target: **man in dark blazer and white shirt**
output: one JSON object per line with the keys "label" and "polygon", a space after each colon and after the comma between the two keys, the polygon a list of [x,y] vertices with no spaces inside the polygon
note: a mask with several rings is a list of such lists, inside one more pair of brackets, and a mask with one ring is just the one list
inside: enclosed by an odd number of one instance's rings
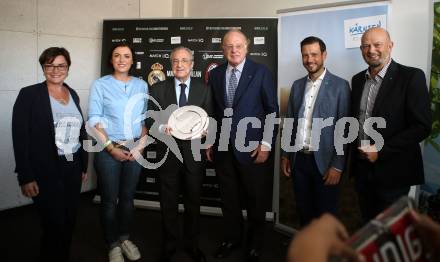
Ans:
{"label": "man in dark blazer and white shirt", "polygon": [[[335,134],[345,132],[336,130],[336,122],[342,118],[349,116],[350,96],[350,89],[347,81],[331,73],[323,66],[327,55],[325,43],[317,37],[311,36],[304,39],[301,43],[302,64],[308,72],[307,76],[297,80],[293,83],[289,99],[286,118],[294,119],[292,127],[283,126],[286,128],[292,128],[292,136],[291,143],[295,142],[294,152],[283,151],[281,165],[284,176],[292,177],[297,209],[302,227],[328,211],[336,216],[340,177],[345,167],[346,155],[345,150],[337,153],[335,143]],[[315,137],[312,130],[317,128],[316,121],[323,121],[331,119],[332,124],[321,129],[319,133],[319,137]],[[340,126],[343,130],[345,125]]]}
{"label": "man in dark blazer and white shirt", "polygon": [[[279,112],[277,97],[277,92],[271,72],[264,65],[258,64],[246,57],[248,45],[248,41],[245,35],[239,30],[231,30],[226,33],[222,42],[223,52],[227,62],[219,66],[211,71],[208,84],[212,89],[214,105],[214,116],[217,122],[218,132],[222,131],[230,135],[229,139],[221,139],[222,135],[217,134],[217,143],[207,151],[208,160],[214,160],[217,176],[219,181],[221,197],[223,203],[222,210],[224,221],[225,238],[215,254],[215,258],[224,258],[241,245],[244,228],[244,224],[240,202],[240,194],[244,195],[246,205],[248,225],[246,247],[246,261],[258,261],[263,243],[267,199],[272,197],[267,192],[267,183],[272,181],[273,172],[270,163],[271,150],[275,147],[274,143],[277,131],[276,125],[271,133],[263,135],[266,117],[271,114],[276,118]],[[262,124],[258,127],[248,124],[242,128],[238,128],[240,120],[252,118]],[[225,123],[231,121],[231,129],[226,132],[228,124],[222,125],[223,119]],[[242,150],[244,146],[248,146],[247,150]],[[244,144],[240,140],[244,137]],[[255,146],[250,148],[251,143]]]}
{"label": "man in dark blazer and white shirt", "polygon": [[[424,173],[422,156],[419,144],[430,134],[432,119],[430,108],[430,101],[425,76],[422,70],[402,65],[391,59],[393,44],[387,31],[381,28],[372,28],[363,34],[360,48],[365,62],[369,65],[368,69],[356,74],[352,79],[352,115],[359,120],[360,128],[359,136],[352,144],[352,160],[351,171],[355,176],[361,211],[364,222],[369,221],[384,209],[401,197],[408,194],[411,186],[424,183]],[[386,127],[376,123],[370,128],[363,128],[366,119],[377,117],[385,119]],[[372,131],[377,132],[383,139],[383,148],[371,137]]]}
{"label": "man in dark blazer and white shirt", "polygon": [[[180,140],[176,138],[177,145],[184,161],[182,162],[170,151],[165,161],[158,169],[160,180],[160,200],[162,219],[163,239],[161,261],[171,261],[172,257],[176,251],[179,237],[178,209],[179,185],[183,185],[184,210],[183,233],[185,251],[196,261],[206,261],[205,255],[198,247],[200,206],[200,197],[202,182],[205,175],[205,166],[206,162],[204,149],[201,153],[202,158],[198,161],[194,160],[190,140]],[[210,115],[212,114],[212,105],[210,88],[204,85],[202,80],[190,77],[194,62],[192,51],[185,47],[176,47],[171,54],[171,61],[174,77],[153,85],[150,89],[149,110],[158,111],[155,100],[163,110],[173,105],[183,106],[188,105],[193,105],[201,107]],[[154,126],[150,120],[146,122],[149,129],[158,126],[160,131],[170,135],[171,129],[165,122]],[[167,150],[167,145],[159,141],[157,145],[157,156],[163,156]]]}

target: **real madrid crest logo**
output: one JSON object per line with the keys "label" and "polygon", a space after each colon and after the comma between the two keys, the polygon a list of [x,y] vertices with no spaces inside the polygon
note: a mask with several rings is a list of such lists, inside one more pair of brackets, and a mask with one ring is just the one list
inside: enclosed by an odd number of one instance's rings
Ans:
{"label": "real madrid crest logo", "polygon": [[166,77],[163,71],[163,67],[164,66],[159,63],[154,63],[151,67],[152,71],[148,74],[148,82],[150,86],[158,82],[163,81],[164,81]]}

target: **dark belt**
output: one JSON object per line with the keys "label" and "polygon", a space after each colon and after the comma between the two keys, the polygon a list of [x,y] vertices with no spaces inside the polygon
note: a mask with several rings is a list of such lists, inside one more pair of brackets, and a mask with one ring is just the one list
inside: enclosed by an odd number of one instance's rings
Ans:
{"label": "dark belt", "polygon": [[[129,148],[125,146],[127,141],[112,141],[112,143],[114,146],[115,147],[125,151],[128,151],[129,153],[130,149]],[[138,139],[139,141],[139,138],[135,138],[134,141],[135,143]]]}
{"label": "dark belt", "polygon": [[298,152],[303,154],[310,155],[314,153],[315,152],[311,151],[308,149],[302,148],[304,149],[299,150]]}

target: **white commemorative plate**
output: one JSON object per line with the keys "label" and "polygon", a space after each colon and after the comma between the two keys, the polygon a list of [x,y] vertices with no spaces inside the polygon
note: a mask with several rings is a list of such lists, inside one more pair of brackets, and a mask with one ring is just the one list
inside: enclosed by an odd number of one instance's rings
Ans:
{"label": "white commemorative plate", "polygon": [[204,131],[206,131],[209,123],[208,116],[205,110],[197,106],[190,105],[188,106],[181,107],[174,111],[169,118],[168,125],[171,129],[171,134],[175,137],[182,140],[189,140],[201,137]]}

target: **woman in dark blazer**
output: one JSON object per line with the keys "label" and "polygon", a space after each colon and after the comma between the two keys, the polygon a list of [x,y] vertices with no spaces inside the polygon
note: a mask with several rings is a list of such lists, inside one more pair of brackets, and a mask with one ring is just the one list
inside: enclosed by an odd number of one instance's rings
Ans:
{"label": "woman in dark blazer", "polygon": [[82,142],[86,139],[86,134],[78,97],[77,93],[64,82],[71,64],[70,56],[66,48],[52,47],[44,50],[39,59],[46,81],[30,86],[21,89],[14,105],[12,120],[12,131],[14,152],[19,185],[24,196],[32,197],[41,219],[42,233],[40,252],[40,261],[68,261],[71,241],[82,182],[86,177],[88,157],[82,146]]}

